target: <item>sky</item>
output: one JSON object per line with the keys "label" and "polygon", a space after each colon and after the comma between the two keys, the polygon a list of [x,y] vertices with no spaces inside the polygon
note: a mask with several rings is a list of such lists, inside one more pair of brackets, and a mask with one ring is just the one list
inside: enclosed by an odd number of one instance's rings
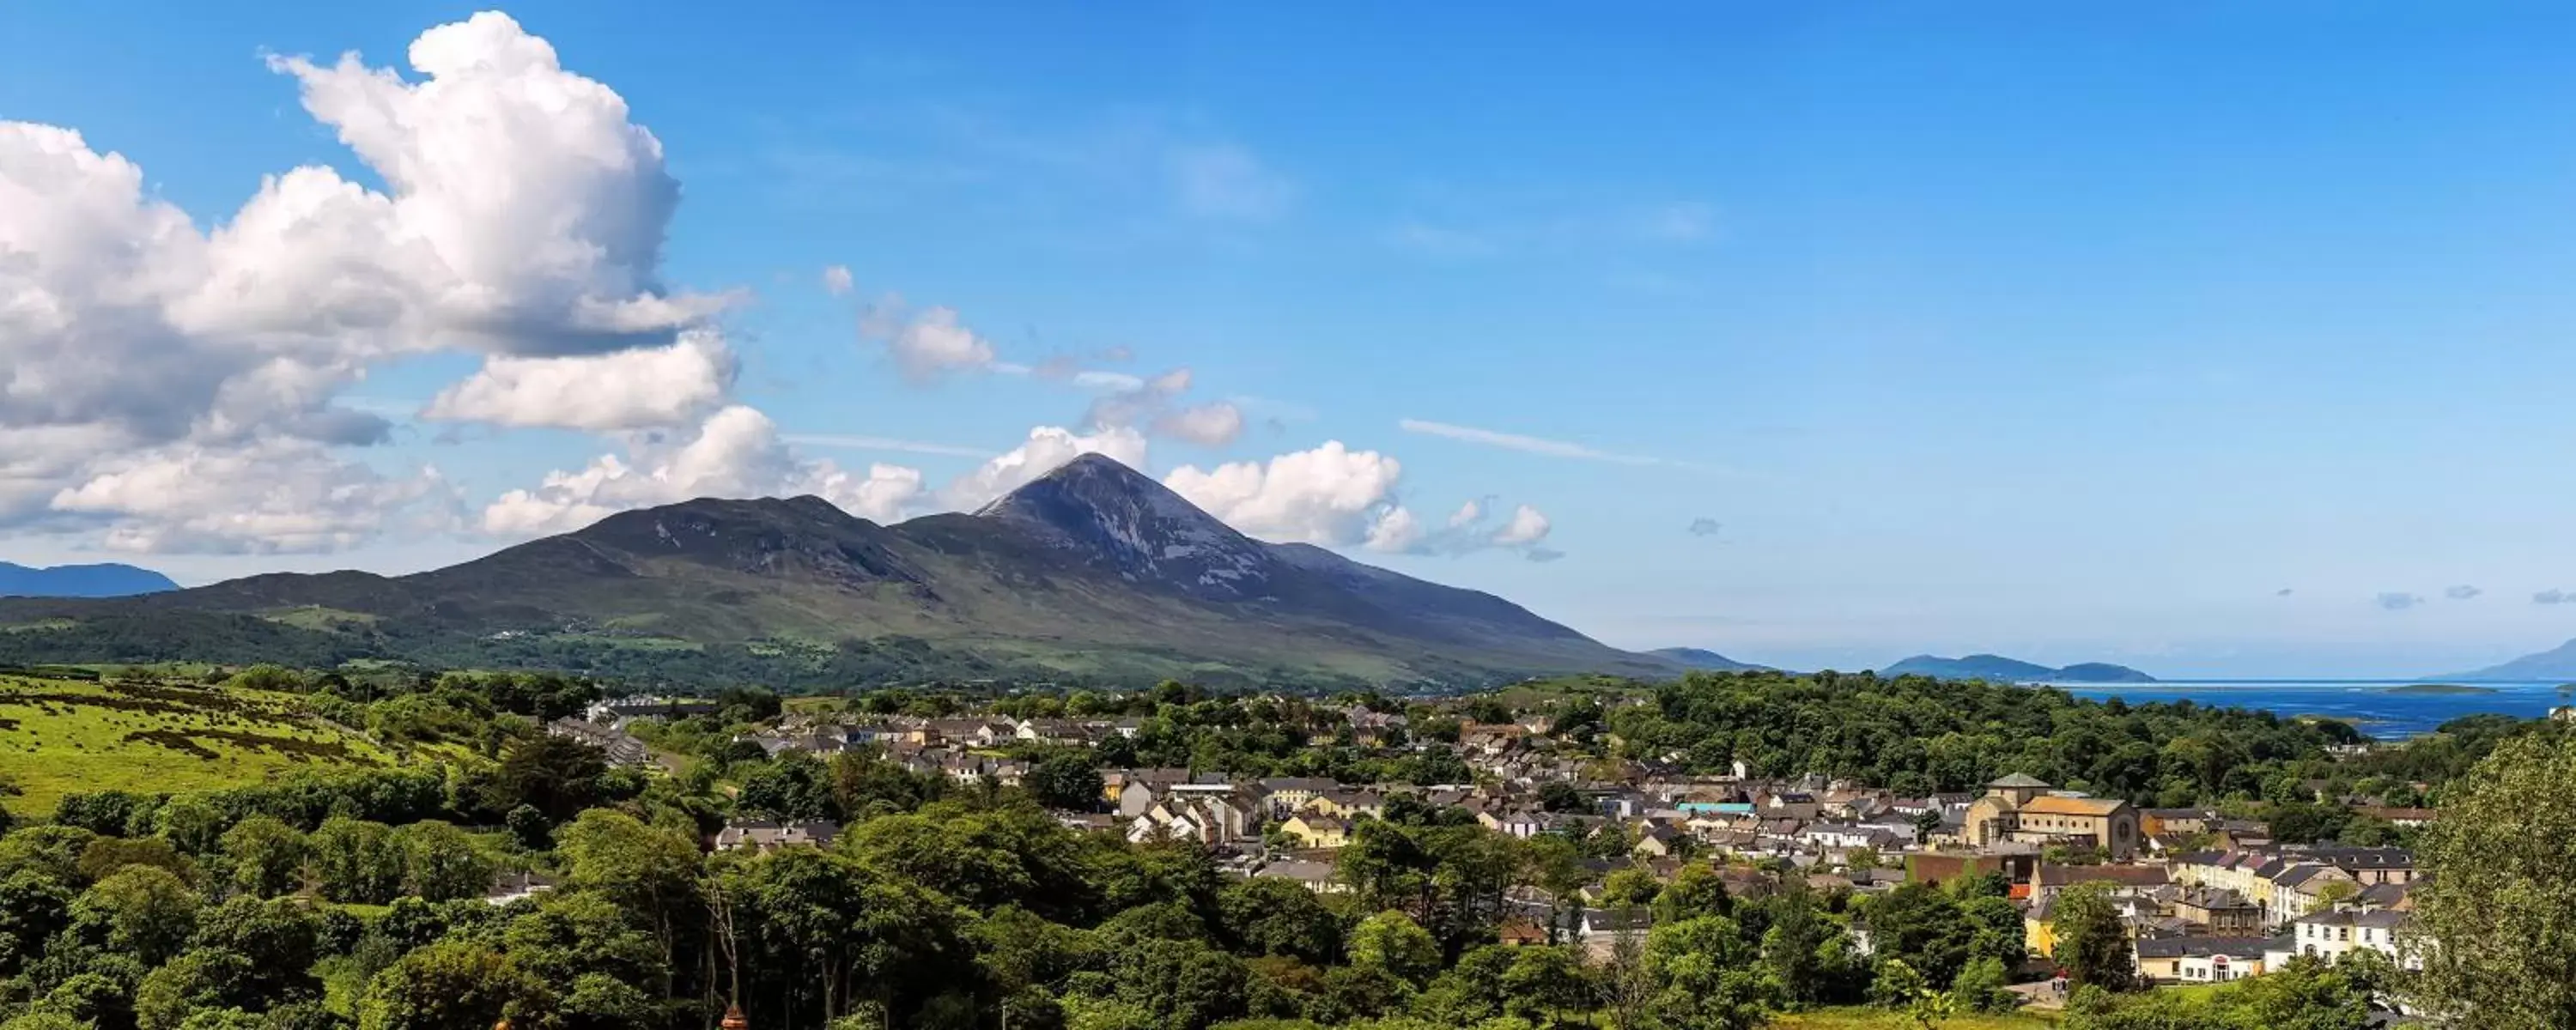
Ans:
{"label": "sky", "polygon": [[2570,534],[2576,239],[2576,11],[2559,5],[1800,5],[1635,4],[1613,19],[1533,6],[1468,20],[1436,5],[606,5],[22,5],[0,44],[0,560],[135,562],[195,583],[268,570],[429,569],[624,509],[704,495],[816,494],[879,521],[974,506],[1081,450],[1129,461],[1255,537],[1314,541],[1409,574],[1498,593],[1620,647],[1696,646],[1784,667],[1874,668],[1915,652],[2125,663],[2168,676],[2418,675],[2476,667],[2576,637],[2576,534]]}

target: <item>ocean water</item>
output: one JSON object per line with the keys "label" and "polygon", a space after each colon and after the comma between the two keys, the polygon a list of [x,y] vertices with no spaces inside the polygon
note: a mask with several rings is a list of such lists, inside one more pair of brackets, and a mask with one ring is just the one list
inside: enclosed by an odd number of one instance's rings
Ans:
{"label": "ocean water", "polygon": [[2133,703],[2168,702],[2186,699],[2202,705],[2264,709],[2286,716],[2311,715],[2351,719],[2362,732],[2379,739],[2400,739],[2426,733],[2452,718],[2473,713],[2499,713],[2527,718],[2545,717],[2554,706],[2576,704],[2576,696],[2561,696],[2562,681],[2519,683],[2481,683],[2482,693],[2411,693],[2396,689],[2425,681],[2340,681],[2169,681],[2141,684],[2053,684],[2076,696],[2098,700],[2117,697]]}

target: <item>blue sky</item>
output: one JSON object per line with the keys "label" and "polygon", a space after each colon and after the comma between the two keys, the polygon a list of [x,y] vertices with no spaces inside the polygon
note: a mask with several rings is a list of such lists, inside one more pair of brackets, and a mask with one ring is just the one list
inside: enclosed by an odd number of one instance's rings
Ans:
{"label": "blue sky", "polygon": [[[1917,651],[2127,662],[2164,675],[2414,674],[2479,665],[2576,636],[2576,606],[2531,599],[2576,584],[2567,484],[2576,69],[2563,59],[2576,12],[2553,6],[2170,5],[2153,12],[2007,4],[1779,11],[1670,3],[1575,20],[1562,10],[1366,5],[782,5],[752,12],[521,3],[508,12],[651,131],[681,192],[657,266],[663,286],[736,294],[716,317],[738,368],[725,400],[762,411],[802,459],[915,468],[933,491],[1049,425],[1082,432],[1098,390],[985,368],[921,381],[858,328],[862,306],[886,293],[953,310],[1005,366],[1060,360],[1139,378],[1186,366],[1189,404],[1233,404],[1243,431],[1217,445],[1150,433],[1149,472],[1267,460],[1334,441],[1402,463],[1379,502],[1436,522],[1465,501],[1545,512],[1543,544],[1351,552],[1409,573],[1497,592],[1620,646],[1692,645],[1787,666],[1871,667]],[[261,56],[360,52],[367,66],[401,68],[411,39],[475,7],[395,4],[22,8],[0,39],[0,117],[66,127],[141,167],[150,192],[212,231],[272,176],[309,163],[385,188]],[[369,362],[336,403],[394,419],[387,442],[333,452],[392,477],[432,464],[460,517],[281,547],[113,530],[135,513],[37,504],[0,545],[18,561],[127,559],[200,580],[276,568],[413,570],[484,552],[503,539],[476,516],[498,496],[642,442],[593,430],[420,417],[484,355],[433,347]],[[828,436],[932,443],[929,452],[815,442]]]}

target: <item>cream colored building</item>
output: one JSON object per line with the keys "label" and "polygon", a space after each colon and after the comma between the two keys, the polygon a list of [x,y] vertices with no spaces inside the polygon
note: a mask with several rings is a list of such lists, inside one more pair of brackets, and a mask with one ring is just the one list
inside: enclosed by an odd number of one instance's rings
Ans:
{"label": "cream colored building", "polygon": [[1989,784],[1987,794],[1968,805],[1963,834],[1970,845],[1981,847],[2008,842],[2041,845],[2090,845],[2114,862],[2132,858],[2140,841],[2138,812],[2124,800],[2066,796],[2050,793],[2050,785],[2027,775],[2011,774]]}

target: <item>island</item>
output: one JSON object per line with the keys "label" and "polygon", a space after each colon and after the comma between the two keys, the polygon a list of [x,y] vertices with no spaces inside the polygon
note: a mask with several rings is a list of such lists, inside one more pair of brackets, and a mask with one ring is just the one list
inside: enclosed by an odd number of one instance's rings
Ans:
{"label": "island", "polygon": [[2493,694],[2497,692],[2497,687],[2444,683],[2420,683],[2399,685],[2383,688],[2381,692],[2392,695],[2411,696],[2443,696]]}

